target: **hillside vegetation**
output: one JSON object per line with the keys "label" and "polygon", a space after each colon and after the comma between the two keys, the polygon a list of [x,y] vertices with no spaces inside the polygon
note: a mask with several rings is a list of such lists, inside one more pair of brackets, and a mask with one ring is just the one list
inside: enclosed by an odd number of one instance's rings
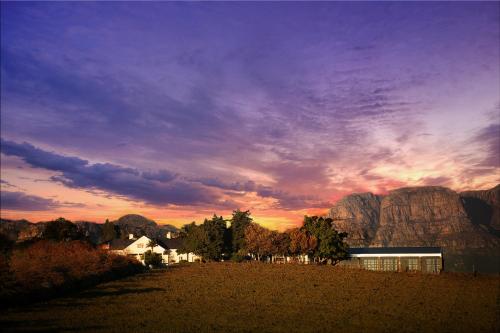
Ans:
{"label": "hillside vegetation", "polygon": [[498,305],[500,281],[498,276],[477,276],[461,274],[422,275],[418,274],[373,272],[343,269],[339,267],[311,265],[277,265],[258,263],[208,263],[173,267],[104,284],[81,293],[20,309],[11,309],[0,314],[0,326],[8,331],[33,330],[137,332],[391,332],[498,332]]}

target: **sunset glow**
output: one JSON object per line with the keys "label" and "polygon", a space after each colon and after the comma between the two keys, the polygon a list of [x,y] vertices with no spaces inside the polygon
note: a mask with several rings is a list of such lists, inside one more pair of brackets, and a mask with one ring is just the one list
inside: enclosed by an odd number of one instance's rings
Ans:
{"label": "sunset glow", "polygon": [[234,209],[250,210],[254,219],[265,226],[282,230],[299,224],[304,214],[324,214],[331,205],[345,195],[355,192],[383,193],[402,186],[440,185],[456,190],[487,189],[500,183],[500,7],[497,2],[455,3],[332,3],[135,3],[1,3],[1,218],[44,221],[63,216],[71,220],[103,221],[131,213],[178,226],[216,214],[229,216]]}

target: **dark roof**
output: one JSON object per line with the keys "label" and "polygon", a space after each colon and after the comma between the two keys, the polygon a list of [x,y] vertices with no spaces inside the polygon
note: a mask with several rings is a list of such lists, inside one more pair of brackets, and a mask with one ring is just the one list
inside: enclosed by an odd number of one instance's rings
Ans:
{"label": "dark roof", "polygon": [[112,239],[114,240],[110,241],[110,249],[113,250],[122,250],[124,249],[131,244],[137,240],[135,239]]}
{"label": "dark roof", "polygon": [[350,254],[375,254],[408,253],[441,253],[441,247],[371,247],[369,248],[350,248],[349,251]]}
{"label": "dark roof", "polygon": [[[182,244],[182,239],[178,238],[169,239],[167,238],[160,238],[162,239],[157,239],[158,245],[159,245],[166,249],[179,249]],[[109,243],[110,245],[110,249],[113,250],[122,250],[137,240],[138,239],[114,239]]]}
{"label": "dark roof", "polygon": [[166,248],[167,249],[178,249],[181,247],[182,243],[183,242],[181,238],[175,238],[167,239],[169,238],[164,238],[159,241],[160,245]]}

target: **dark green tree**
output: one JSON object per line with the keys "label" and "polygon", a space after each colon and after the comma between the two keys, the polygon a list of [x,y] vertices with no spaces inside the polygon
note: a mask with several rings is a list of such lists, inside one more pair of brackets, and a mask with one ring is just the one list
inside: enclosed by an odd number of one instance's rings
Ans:
{"label": "dark green tree", "polygon": [[211,220],[205,219],[205,220],[202,226],[203,231],[205,234],[206,243],[204,247],[205,251],[201,254],[205,260],[219,260],[223,258],[223,254],[226,247],[225,240],[226,226],[226,222],[222,216],[218,216],[214,214]]}
{"label": "dark green tree", "polygon": [[207,242],[205,233],[201,225],[196,225],[194,221],[190,224],[185,225],[181,228],[179,237],[182,239],[182,243],[179,249],[178,248],[178,253],[194,253],[198,255],[206,252],[205,247]]}
{"label": "dark green tree", "polygon": [[347,237],[347,233],[343,232],[339,232],[334,229],[332,224],[333,219],[315,216],[310,217],[305,215],[304,220],[303,228],[317,239],[317,245],[313,253],[313,258],[321,263],[329,262],[334,265],[341,261],[347,259],[349,256],[347,243],[343,240]]}
{"label": "dark green tree", "polygon": [[117,232],[116,227],[113,222],[110,222],[107,218],[106,221],[103,225],[102,230],[102,241],[104,242],[108,242],[112,240],[117,238],[118,236]]}
{"label": "dark green tree", "polygon": [[205,219],[203,224],[197,226],[194,222],[181,228],[180,236],[184,242],[178,251],[180,253],[187,253],[192,252],[203,257],[204,260],[222,260],[226,246],[225,240],[226,230],[226,223],[222,216],[214,215],[211,220]]}
{"label": "dark green tree", "polygon": [[237,254],[241,255],[245,253],[239,253],[246,248],[245,237],[245,228],[254,220],[250,216],[250,210],[242,211],[238,209],[233,212],[231,220],[231,234],[232,242],[231,242],[233,254]]}
{"label": "dark green tree", "polygon": [[78,230],[77,226],[70,221],[63,218],[59,218],[55,220],[47,223],[44,231],[42,234],[42,238],[44,239],[58,241],[66,241],[84,239],[83,234]]}

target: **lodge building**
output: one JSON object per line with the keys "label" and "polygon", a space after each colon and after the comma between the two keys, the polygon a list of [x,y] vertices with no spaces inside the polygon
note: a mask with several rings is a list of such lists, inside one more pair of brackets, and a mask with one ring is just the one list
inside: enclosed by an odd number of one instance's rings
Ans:
{"label": "lodge building", "polygon": [[442,251],[440,247],[374,247],[370,248],[349,248],[350,259],[342,262],[342,265],[350,267],[378,271],[397,271],[401,272],[410,271],[416,271],[428,273],[439,273],[443,268],[443,264]]}

